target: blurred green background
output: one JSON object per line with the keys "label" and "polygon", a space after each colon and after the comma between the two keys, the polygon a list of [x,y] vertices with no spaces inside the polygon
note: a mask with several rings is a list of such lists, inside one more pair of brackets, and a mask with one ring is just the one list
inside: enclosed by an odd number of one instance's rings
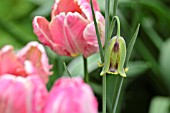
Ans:
{"label": "blurred green background", "polygon": [[[138,23],[142,24],[141,25],[140,30],[129,64],[129,70],[127,74],[127,77],[124,83],[120,101],[118,107],[118,113],[170,113],[170,0],[119,0],[119,4],[117,14],[121,21],[121,34],[125,39],[128,43],[133,34]],[[50,19],[50,13],[52,5],[55,2],[52,0],[0,0],[0,48],[5,45],[9,44],[14,46],[16,50],[22,47],[30,41],[37,41],[37,37],[33,34],[32,25],[32,21],[35,15],[46,16],[49,21]],[[81,55],[75,59],[67,57],[62,57],[58,56],[54,53],[47,47],[46,48],[50,61],[50,63],[53,64],[53,70],[54,74],[50,77],[50,81],[47,85],[47,88],[50,89],[55,80],[65,74],[62,62],[64,61],[66,62],[71,73],[76,76],[79,75],[83,76],[83,63]],[[101,87],[101,83],[102,81],[99,75],[101,69],[98,68],[97,63],[99,59],[99,54],[94,54],[88,58],[89,65],[90,79],[90,84],[94,91],[99,103],[99,111],[101,111]],[[110,112],[110,108],[112,104],[112,99],[114,87],[115,77],[114,75],[107,75],[107,109],[108,113]],[[98,0],[101,10],[104,16],[104,0]],[[112,12],[112,6],[111,9]]]}

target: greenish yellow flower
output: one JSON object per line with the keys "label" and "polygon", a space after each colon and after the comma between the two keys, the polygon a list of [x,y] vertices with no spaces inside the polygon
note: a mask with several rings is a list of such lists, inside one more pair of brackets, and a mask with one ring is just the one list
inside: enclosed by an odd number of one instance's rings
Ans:
{"label": "greenish yellow flower", "polygon": [[114,36],[109,42],[108,51],[109,52],[105,53],[105,60],[103,69],[101,73],[100,74],[101,76],[107,73],[112,74],[119,74],[123,77],[127,77],[126,76],[124,68],[124,64],[126,56],[126,44],[123,38],[124,37],[120,37]]}

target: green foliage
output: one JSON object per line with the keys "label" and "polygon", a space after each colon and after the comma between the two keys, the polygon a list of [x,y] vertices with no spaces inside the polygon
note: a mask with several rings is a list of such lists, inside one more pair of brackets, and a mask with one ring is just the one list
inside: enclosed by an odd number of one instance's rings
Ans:
{"label": "green foliage", "polygon": [[168,87],[170,93],[170,39],[167,40],[167,41],[163,43],[163,45],[160,50],[161,51],[160,56],[160,67],[162,74],[163,78],[165,82]]}
{"label": "green foliage", "polygon": [[166,97],[154,97],[151,102],[149,113],[170,113],[170,98]]}

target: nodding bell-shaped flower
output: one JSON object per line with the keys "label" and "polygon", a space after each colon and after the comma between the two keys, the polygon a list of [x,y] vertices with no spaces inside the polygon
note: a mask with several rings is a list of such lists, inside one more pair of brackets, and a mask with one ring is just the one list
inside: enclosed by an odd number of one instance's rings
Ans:
{"label": "nodding bell-shaped flower", "polygon": [[109,43],[108,51],[105,55],[105,60],[103,69],[101,73],[99,74],[102,75],[103,75],[107,73],[112,74],[120,74],[120,76],[125,77],[126,77],[126,75],[124,69],[124,64],[126,56],[126,44],[123,38],[124,37],[118,37],[116,36],[112,38]]}

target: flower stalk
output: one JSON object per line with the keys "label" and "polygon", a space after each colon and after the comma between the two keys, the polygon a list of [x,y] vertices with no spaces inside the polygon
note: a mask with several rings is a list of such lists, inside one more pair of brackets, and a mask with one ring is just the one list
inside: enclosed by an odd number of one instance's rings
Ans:
{"label": "flower stalk", "polygon": [[88,71],[88,67],[87,58],[83,57],[84,65],[84,81],[87,83],[89,83],[89,78]]}
{"label": "flower stalk", "polygon": [[[104,56],[103,49],[101,43],[100,36],[97,24],[95,15],[93,6],[92,1],[93,0],[90,0],[90,1],[92,12],[94,23],[97,37],[98,41],[98,42],[100,53],[101,62],[104,63]],[[105,52],[106,50],[109,39],[108,35],[109,25],[109,1],[111,0],[106,0],[106,7],[105,12],[106,10],[105,15],[105,44],[106,48],[105,46]],[[102,113],[106,113],[106,76],[105,74],[102,78],[102,103],[103,101],[102,108]]]}
{"label": "flower stalk", "polygon": [[112,110],[111,109],[112,113],[116,113],[118,103],[121,91],[122,86],[124,79],[125,78],[121,76],[117,76],[116,79],[116,85],[114,91],[113,97]]}

